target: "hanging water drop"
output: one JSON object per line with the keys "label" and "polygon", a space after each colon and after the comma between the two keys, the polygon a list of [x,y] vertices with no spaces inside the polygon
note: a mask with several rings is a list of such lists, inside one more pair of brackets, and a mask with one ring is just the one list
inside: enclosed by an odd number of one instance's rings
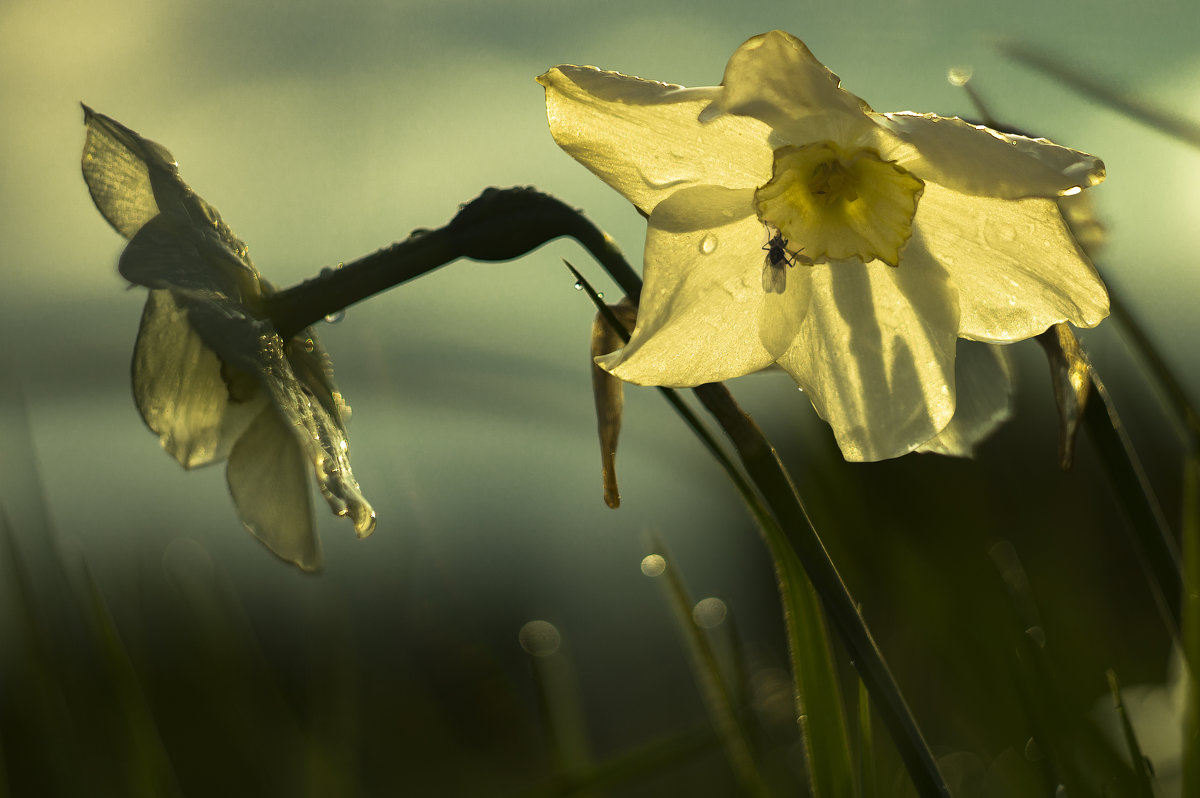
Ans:
{"label": "hanging water drop", "polygon": [[604,297],[604,293],[602,292],[597,292],[596,297],[597,295],[597,298],[602,300]]}
{"label": "hanging water drop", "polygon": [[577,290],[581,290],[583,289],[583,285],[581,281],[576,281],[574,284],[574,288]]}
{"label": "hanging water drop", "polygon": [[324,321],[330,324],[335,324],[342,321],[345,317],[345,310],[341,309],[325,316]]}
{"label": "hanging water drop", "polygon": [[949,68],[947,78],[950,84],[957,87],[965,86],[971,79],[973,75],[973,69],[969,66],[957,66]]}

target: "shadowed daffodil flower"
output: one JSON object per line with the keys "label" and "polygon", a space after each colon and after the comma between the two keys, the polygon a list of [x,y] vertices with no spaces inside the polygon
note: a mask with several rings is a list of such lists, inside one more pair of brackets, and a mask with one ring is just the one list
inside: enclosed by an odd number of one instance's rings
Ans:
{"label": "shadowed daffodil flower", "polygon": [[875,460],[902,455],[938,438],[956,412],[956,339],[1002,344],[1032,337],[1058,322],[1093,327],[1108,314],[1107,291],[1064,223],[1055,200],[1101,182],[1105,170],[1100,159],[1047,141],[1003,134],[953,118],[911,113],[876,113],[839,83],[799,39],[778,30],[752,38],[733,53],[720,87],[686,88],[587,67],[559,66],[543,75],[551,131],[561,147],[631,201],[648,218],[643,293],[630,343],[597,361],[617,377],[636,384],[684,387],[736,377],[777,364],[789,373],[831,426],[846,459]]}
{"label": "shadowed daffodil flower", "polygon": [[321,549],[314,527],[308,473],[315,473],[318,486],[335,514],[350,517],[360,538],[372,533],[376,519],[352,474],[344,422],[348,409],[334,384],[330,360],[310,328],[285,343],[263,311],[263,301],[274,289],[258,275],[243,244],[225,224],[217,212],[181,180],[175,160],[166,149],[85,106],[86,139],[82,162],[83,174],[96,206],[115,229],[130,240],[119,261],[120,272],[128,281],[150,288],[135,347],[132,374],[135,401],[148,427],[159,435],[163,447],[186,469],[227,460],[227,481],[241,521],[275,554],[307,571],[321,567]]}

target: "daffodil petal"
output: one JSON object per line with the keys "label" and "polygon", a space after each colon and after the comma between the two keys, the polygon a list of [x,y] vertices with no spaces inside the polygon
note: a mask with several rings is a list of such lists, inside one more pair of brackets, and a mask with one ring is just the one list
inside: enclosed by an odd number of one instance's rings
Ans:
{"label": "daffodil petal", "polygon": [[647,268],[635,329],[627,346],[596,362],[627,382],[680,387],[727,379],[766,367],[793,341],[807,305],[807,266],[790,267],[784,294],[767,293],[763,288],[765,228],[753,213],[753,189],[729,190],[707,185],[681,190],[659,204],[650,218],[645,253]]}
{"label": "daffodil petal", "polygon": [[183,216],[159,214],[147,222],[134,234],[119,261],[119,271],[127,281],[148,287],[221,294],[244,305],[258,301],[261,291],[259,275],[224,240],[209,229],[198,228]]}
{"label": "daffodil petal", "polygon": [[374,530],[376,514],[363,496],[350,467],[348,441],[342,419],[346,409],[339,393],[332,389],[332,375],[328,360],[311,329],[304,330],[286,346],[269,322],[242,314],[237,306],[220,297],[208,300],[188,295],[190,324],[221,360],[259,378],[274,406],[296,438],[316,477],[317,485],[335,515],[350,517],[359,536],[364,538]]}
{"label": "daffodil petal", "polygon": [[1106,175],[1102,160],[1089,154],[1057,145],[1047,140],[1001,133],[981,125],[973,125],[958,118],[903,112],[874,115],[879,125],[897,136],[905,144],[888,148],[881,139],[883,158],[897,161],[899,165],[929,181],[933,181],[963,193],[1010,199],[1030,197],[1057,197],[1099,184]]}
{"label": "daffodil petal", "polygon": [[143,313],[133,359],[132,378],[135,401],[147,426],[159,436],[164,449],[187,469],[224,460],[238,438],[266,404],[266,393],[260,389],[253,374],[223,367],[220,359],[192,326],[185,306],[168,290],[152,290],[149,295]]}
{"label": "daffodil petal", "polygon": [[918,447],[917,451],[964,457],[973,457],[975,447],[1011,416],[1013,390],[1011,361],[1006,347],[963,340],[958,343],[955,364],[956,386],[956,401],[954,414],[949,424],[936,436]]}
{"label": "daffodil petal", "polygon": [[345,424],[350,415],[350,408],[346,403],[334,380],[332,361],[313,328],[309,327],[301,331],[287,349],[289,363],[297,379],[303,384],[309,386],[313,393],[327,412],[332,422],[345,432]]}
{"label": "daffodil petal", "polygon": [[194,192],[181,178],[174,158],[166,148],[142,136],[103,114],[98,114],[85,105],[86,138],[82,159],[83,175],[98,210],[125,238],[130,238],[157,214],[169,215],[218,240],[253,272],[246,245],[227,226],[217,211]]}
{"label": "daffodil petal", "polygon": [[[348,440],[340,421],[329,412],[310,387],[296,378],[283,351],[282,341],[277,334],[260,338],[264,381],[273,398],[274,403],[298,441],[316,475],[317,485],[334,515],[351,518],[359,538],[369,536],[375,528],[375,513],[363,495],[350,467]],[[303,346],[298,340],[288,346]]]}
{"label": "daffodil petal", "polygon": [[876,261],[866,265],[851,260],[812,267],[812,302],[796,342],[778,362],[810,397],[818,413],[830,424],[846,460],[871,461],[902,456],[936,435],[949,423],[955,408],[954,365],[957,318],[954,288],[936,262],[923,253],[914,253],[914,257],[897,269]]}
{"label": "daffodil petal", "polygon": [[553,138],[568,153],[647,214],[666,196],[681,188],[698,184],[717,184],[732,188],[755,187],[770,178],[772,159],[768,127],[755,119],[730,117],[702,125],[697,117],[719,91],[716,87],[690,89],[587,67],[560,65],[537,78],[546,90],[547,113]]}
{"label": "daffodil petal", "polygon": [[266,406],[233,448],[227,467],[227,482],[240,519],[250,532],[278,557],[307,571],[319,570],[322,562],[321,548],[314,524],[311,496],[306,467],[306,458],[295,436],[274,407]]}
{"label": "daffodil petal", "polygon": [[947,269],[959,290],[960,336],[976,340],[1000,343],[1030,338],[1056,323],[1067,321],[1079,327],[1093,327],[1108,315],[1108,295],[1103,283],[1066,226],[1054,200],[1038,198],[1011,200],[968,195],[928,182],[917,209],[915,224],[923,245]]}
{"label": "daffodil petal", "polygon": [[98,209],[121,234],[131,239],[120,261],[120,272],[130,281],[151,288],[135,349],[132,386],[140,413],[170,454],[188,468],[229,458],[229,487],[244,523],[279,556],[306,569],[316,569],[321,559],[312,521],[306,464],[310,465],[323,495],[337,516],[350,516],[360,537],[372,533],[376,519],[351,472],[344,423],[349,411],[334,384],[329,359],[310,328],[285,345],[262,309],[262,297],[274,289],[257,274],[245,245],[222,220],[218,212],[183,183],[172,155],[163,147],[85,106],[87,136],[82,161],[83,175]]}
{"label": "daffodil petal", "polygon": [[150,177],[150,168],[165,168],[175,160],[166,149],[141,137],[108,117],[96,113],[84,105],[86,136],[82,159],[83,176],[98,210],[121,235],[129,239],[147,222],[159,213]]}
{"label": "daffodil petal", "polygon": [[746,116],[761,120],[775,130],[790,143],[799,145],[822,140],[833,140],[845,144],[856,141],[875,127],[865,112],[869,109],[863,101],[840,87],[840,79],[819,61],[802,41],[787,33],[777,30],[753,37],[740,46],[730,58],[724,74],[721,91],[700,118],[707,123],[728,114]]}

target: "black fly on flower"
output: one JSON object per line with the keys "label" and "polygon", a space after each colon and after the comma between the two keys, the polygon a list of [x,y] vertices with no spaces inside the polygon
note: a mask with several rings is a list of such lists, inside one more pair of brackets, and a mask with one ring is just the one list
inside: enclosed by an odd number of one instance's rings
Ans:
{"label": "black fly on flower", "polygon": [[[776,229],[761,250],[768,252],[764,259],[762,278],[763,289],[768,293],[784,293],[786,285],[786,267],[796,265],[798,252],[794,253],[787,249],[788,239],[783,238],[782,233]],[[768,227],[768,232],[772,233],[772,228]]]}

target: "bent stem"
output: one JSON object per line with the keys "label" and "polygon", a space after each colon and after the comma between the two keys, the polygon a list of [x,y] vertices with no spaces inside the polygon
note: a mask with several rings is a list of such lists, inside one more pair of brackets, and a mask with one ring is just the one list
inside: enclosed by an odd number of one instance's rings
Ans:
{"label": "bent stem", "polygon": [[[698,437],[726,472],[758,525],[771,556],[782,605],[793,677],[794,700],[807,767],[809,787],[814,798],[858,795],[844,708],[842,691],[817,592],[782,529],[755,489],[697,416],[674,389],[658,387],[659,391]],[[627,343],[631,334],[590,284],[570,263],[563,261],[609,325]]]}
{"label": "bent stem", "polygon": [[794,486],[776,452],[755,422],[739,408],[723,384],[701,385],[693,390],[730,438],[752,481],[761,491],[821,599],[880,715],[896,744],[914,784],[922,796],[950,796],[949,791],[909,708],[858,608],[813,526]]}
{"label": "bent stem", "polygon": [[636,302],[640,294],[641,282],[614,242],[579,211],[550,196],[529,188],[499,189],[489,188],[467,205],[446,226],[433,230],[417,230],[403,241],[265,298],[266,310],[285,342],[307,327],[351,305],[464,257],[484,261],[506,261],[525,255],[548,241],[565,236],[573,237],[598,260],[626,294]]}
{"label": "bent stem", "polygon": [[[595,257],[631,300],[638,301],[642,282],[611,239],[581,213],[554,198],[528,188],[502,190],[490,188],[466,206],[442,229],[415,232],[406,240],[336,270],[266,298],[266,310],[285,341],[309,325],[356,302],[435,269],[461,257],[487,261],[511,260],[563,235],[573,237]],[[748,476],[766,502],[772,518],[806,572],[849,653],[921,796],[928,798],[951,795],[918,726],[862,616],[816,532],[785,468],[758,426],[739,408],[723,384],[708,384],[693,390],[733,444]]]}
{"label": "bent stem", "polygon": [[1149,585],[1165,627],[1174,638],[1178,639],[1181,627],[1180,614],[1183,592],[1183,568],[1181,556],[1144,470],[1104,385],[1093,371],[1083,421],[1113,489],[1119,508],[1125,515],[1131,542],[1148,578]]}

